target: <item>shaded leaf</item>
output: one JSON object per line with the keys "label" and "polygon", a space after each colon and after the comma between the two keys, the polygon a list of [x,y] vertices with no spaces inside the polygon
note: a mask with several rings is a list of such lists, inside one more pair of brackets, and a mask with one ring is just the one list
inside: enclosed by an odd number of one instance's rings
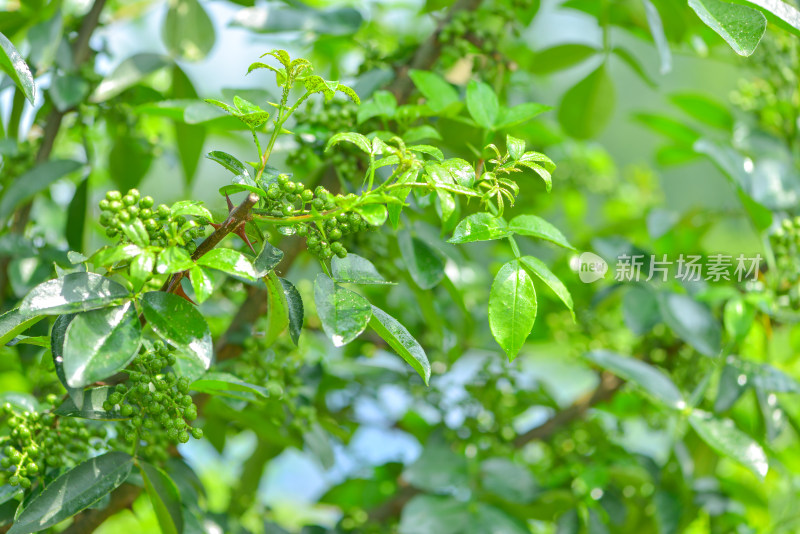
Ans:
{"label": "shaded leaf", "polygon": [[336,283],[324,274],[319,274],[315,281],[315,300],[317,312],[325,332],[333,342],[335,346],[343,346],[356,338],[366,328],[372,314],[372,307],[366,299]]}
{"label": "shaded leaf", "polygon": [[44,490],[31,500],[19,515],[8,534],[26,534],[39,531],[59,523],[95,503],[123,483],[130,473],[133,465],[133,458],[126,453],[113,451],[85,461],[65,473],[49,484]]}
{"label": "shaded leaf", "polygon": [[83,387],[97,381],[102,380],[123,369],[137,355],[141,340],[141,327],[136,310],[132,303],[128,302],[122,306],[89,311],[77,315],[67,328],[63,351],[63,366],[68,386],[76,388]]}
{"label": "shaded leaf", "polygon": [[417,341],[402,324],[379,308],[372,306],[372,318],[369,325],[413,368],[417,371],[427,386],[430,378],[431,368],[426,354]]}
{"label": "shaded leaf", "polygon": [[728,457],[740,463],[749,469],[761,479],[765,477],[769,468],[766,455],[762,447],[746,434],[736,428],[731,420],[718,419],[705,412],[694,410],[689,417],[689,421],[692,427],[697,433],[709,446],[720,454]]}
{"label": "shaded leaf", "polygon": [[606,350],[595,350],[587,353],[586,358],[599,366],[612,372],[623,379],[636,383],[656,399],[673,408],[682,409],[686,407],[686,403],[681,393],[670,378],[660,370],[640,360],[630,357],[623,356]]}
{"label": "shaded leaf", "polygon": [[35,287],[23,298],[19,309],[22,314],[58,315],[91,310],[119,304],[130,295],[128,291],[120,284],[98,274],[81,272],[67,274],[61,278],[50,280]]}

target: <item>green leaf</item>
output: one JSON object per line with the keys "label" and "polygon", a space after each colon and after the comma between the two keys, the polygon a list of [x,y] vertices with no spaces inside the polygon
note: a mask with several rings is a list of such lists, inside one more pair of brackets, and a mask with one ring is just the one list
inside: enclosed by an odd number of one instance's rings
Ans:
{"label": "green leaf", "polygon": [[120,189],[124,191],[128,189],[138,187],[150,168],[154,157],[153,146],[145,137],[128,132],[114,139],[111,149],[108,154],[108,170],[114,184]]}
{"label": "green leaf", "polygon": [[118,305],[125,299],[130,296],[127,290],[120,284],[98,274],[81,272],[67,274],[61,278],[50,280],[35,287],[23,298],[19,309],[22,314],[58,315],[84,311]]}
{"label": "green leaf", "polygon": [[689,0],[689,5],[703,22],[724,39],[736,53],[742,56],[750,56],[755,50],[766,31],[767,21],[763,14],[756,9],[719,0]]}
{"label": "green leaf", "polygon": [[402,324],[379,308],[372,306],[372,318],[369,324],[373,329],[385,341],[422,377],[426,385],[428,385],[431,371],[430,364],[424,350],[415,339]]}
{"label": "green leaf", "polygon": [[559,45],[536,52],[532,59],[529,69],[532,74],[543,75],[567,69],[585,61],[589,58],[599,53],[596,48],[582,44],[573,43]]}
{"label": "green leaf", "polygon": [[[199,379],[194,381],[190,386],[190,390],[213,395],[222,395],[231,396],[235,398],[244,398],[248,400],[256,400],[259,398],[265,399],[269,397],[269,391],[264,387],[246,382],[229,373],[215,372],[207,372]],[[240,393],[245,393],[245,396],[235,395]]]}
{"label": "green leaf", "polygon": [[215,32],[213,23],[206,12],[197,0],[169,0],[169,8],[162,27],[162,39],[169,53],[179,59],[190,61],[197,61],[203,59],[213,47],[215,40]]}
{"label": "green leaf", "polygon": [[632,332],[636,335],[641,335],[650,331],[655,325],[661,321],[661,316],[658,301],[651,291],[642,287],[634,286],[627,290],[623,297],[623,315],[625,323]]}
{"label": "green leaf", "polygon": [[611,52],[625,63],[633,72],[639,76],[639,78],[652,88],[656,88],[657,84],[650,75],[638,59],[633,54],[623,47],[617,46],[611,49]]}
{"label": "green leaf", "polygon": [[382,204],[369,204],[365,205],[357,206],[353,210],[363,217],[366,222],[372,226],[380,226],[384,224],[388,216],[388,212],[386,206]]}
{"label": "green leaf", "polygon": [[659,13],[655,5],[649,0],[643,0],[647,20],[651,35],[653,37],[660,60],[660,72],[662,75],[671,71],[672,65],[672,58],[669,45]]}
{"label": "green leaf", "polygon": [[12,80],[32,106],[35,100],[36,86],[30,69],[22,56],[6,36],[0,33],[0,67]]}
{"label": "green leaf", "polygon": [[662,317],[664,321],[674,332],[678,336],[704,355],[713,357],[717,355],[721,349],[721,330],[719,324],[707,307],[686,295],[668,292],[659,294],[659,304]]}
{"label": "green leaf", "polygon": [[444,277],[445,262],[442,254],[420,239],[412,236],[408,231],[398,233],[398,244],[405,264],[414,282],[422,289],[431,289],[440,283]]}
{"label": "green leaf", "polygon": [[464,455],[456,453],[448,444],[440,440],[432,439],[425,447],[417,460],[406,468],[402,475],[405,480],[415,487],[430,492],[438,493],[451,491],[456,488],[464,487],[470,483],[469,471],[467,461]]}
{"label": "green leaf", "polygon": [[51,332],[51,352],[56,375],[62,385],[66,390],[70,398],[76,406],[82,405],[84,401],[84,389],[70,387],[66,379],[66,374],[63,367],[63,349],[65,341],[67,329],[74,318],[77,314],[59,315],[55,320]]}
{"label": "green leaf", "polygon": [[84,232],[87,215],[90,211],[87,209],[89,190],[89,181],[88,176],[81,180],[68,206],[66,215],[67,221],[65,231],[67,242],[70,248],[74,250],[84,250]]}
{"label": "green leaf", "polygon": [[130,57],[125,60],[108,76],[97,86],[90,98],[90,102],[97,103],[110,99],[137,83],[147,76],[171,64],[171,60],[167,57],[161,55],[149,53],[141,53]]}
{"label": "green leaf", "polygon": [[125,261],[135,257],[142,253],[142,249],[138,246],[133,244],[123,244],[125,245],[109,246],[103,247],[92,255],[87,261],[97,266],[109,267],[119,262]]}
{"label": "green leaf", "polygon": [[253,263],[256,278],[260,278],[265,276],[277,266],[284,257],[283,251],[273,246],[264,238],[263,247],[259,254]]}
{"label": "green leaf", "polygon": [[501,239],[513,235],[506,222],[502,217],[497,217],[485,212],[480,212],[470,215],[459,222],[454,231],[453,236],[447,242],[457,244],[471,242]]}
{"label": "green leaf", "polygon": [[344,258],[334,257],[331,261],[332,277],[335,281],[343,283],[368,284],[393,284],[384,279],[378,272],[374,265],[368,260],[353,253],[349,253]]}
{"label": "green leaf", "polygon": [[118,410],[107,411],[103,408],[103,404],[107,401],[110,395],[114,393],[115,388],[111,386],[102,386],[84,391],[82,390],[82,399],[79,407],[76,403],[75,399],[71,397],[67,399],[53,411],[54,414],[67,417],[74,417],[94,420],[115,421],[130,419],[121,415]]}
{"label": "green leaf", "polygon": [[733,3],[740,4],[757,9],[763,13],[770,22],[795,35],[800,37],[800,12],[792,4],[779,0],[731,0]]}
{"label": "green leaf", "polygon": [[740,341],[745,338],[754,322],[756,310],[740,298],[735,298],[730,300],[725,304],[723,316],[723,322],[725,329],[732,338]]}
{"label": "green leaf", "polygon": [[512,219],[507,228],[512,232],[521,235],[543,239],[560,246],[572,250],[576,250],[558,229],[548,222],[540,217],[533,215],[520,215]]}
{"label": "green leaf", "polygon": [[613,83],[607,72],[604,63],[564,94],[559,107],[558,119],[567,134],[578,139],[587,139],[595,136],[604,128],[612,116],[614,107],[615,97]]}
{"label": "green leaf", "polygon": [[270,346],[286,328],[289,324],[289,312],[287,298],[284,292],[284,287],[275,273],[272,270],[263,280],[267,288],[267,325],[264,337],[264,342],[266,346]]}
{"label": "green leaf", "polygon": [[196,264],[218,270],[235,276],[239,276],[251,280],[256,280],[258,277],[252,263],[245,255],[232,249],[222,248],[216,248],[197,259]]}
{"label": "green leaf", "polygon": [[672,103],[694,119],[714,127],[727,131],[732,129],[734,121],[733,117],[728,109],[717,101],[711,98],[701,94],[684,92],[671,95],[670,99]]}
{"label": "green leaf", "polygon": [[500,110],[495,129],[500,130],[520,125],[531,120],[543,112],[551,110],[551,106],[531,102],[517,105],[511,108],[504,107]]}
{"label": "green leaf", "polygon": [[71,160],[51,160],[39,164],[10,183],[0,200],[0,219],[4,220],[8,218],[18,206],[29,200],[38,193],[44,190],[57,180],[81,168],[82,163]]}
{"label": "green leaf", "polygon": [[544,282],[568,308],[572,314],[574,319],[573,301],[570,292],[562,282],[550,270],[545,263],[533,256],[524,256],[519,259],[525,267],[530,273],[534,274]]}
{"label": "green leaf", "polygon": [[498,117],[500,108],[497,96],[490,86],[482,82],[473,80],[467,85],[466,103],[469,112],[475,122],[482,127],[489,130],[493,129]]}
{"label": "green leaf", "polygon": [[7,533],[12,534],[27,534],[46,529],[74,515],[95,503],[123,483],[130,473],[133,465],[133,458],[126,453],[114,451],[85,461],[65,473],[52,482],[40,493],[31,499]]}
{"label": "green leaf", "polygon": [[170,477],[163,471],[148,463],[140,460],[139,463],[145,487],[156,515],[162,534],[178,534],[183,532],[183,519],[180,492]]}
{"label": "green leaf", "polygon": [[325,332],[337,347],[342,346],[350,342],[360,335],[368,325],[372,312],[372,307],[366,299],[336,283],[324,274],[319,274],[315,281],[314,293],[317,312]]}
{"label": "green leaf", "polygon": [[459,102],[459,95],[457,90],[445,80],[435,73],[430,71],[412,69],[409,72],[409,76],[419,91],[426,99],[426,104],[435,112],[440,112],[451,105]]}
{"label": "green leaf", "polygon": [[214,221],[213,216],[209,210],[203,206],[201,202],[187,200],[183,200],[174,203],[170,208],[170,213],[173,217],[186,216],[192,216],[204,219],[210,222]]}
{"label": "green leaf", "polygon": [[214,288],[213,280],[205,268],[195,265],[189,269],[189,276],[195,295],[197,302],[201,304],[209,298],[213,294]]}
{"label": "green leaf", "polygon": [[331,137],[326,144],[325,151],[329,151],[335,145],[342,142],[348,142],[353,144],[366,154],[373,154],[372,145],[369,139],[367,139],[364,135],[353,132],[339,132]]}
{"label": "green leaf", "polygon": [[42,315],[21,313],[18,309],[14,309],[0,315],[0,346],[4,345],[11,341],[19,334],[25,331],[45,317]]}
{"label": "green leaf", "polygon": [[284,295],[286,300],[289,319],[289,323],[288,328],[290,336],[294,344],[298,345],[301,331],[303,326],[304,318],[304,305],[300,294],[294,285],[286,279],[279,278],[284,290]]}
{"label": "green leaf", "polygon": [[514,137],[510,135],[506,135],[506,144],[508,153],[514,161],[519,160],[523,155],[525,151],[526,145],[525,141]]}
{"label": "green leaf", "polygon": [[532,280],[518,260],[514,260],[503,265],[497,274],[492,285],[489,300],[489,309],[488,313],[490,328],[494,337],[511,361],[515,358],[531,331],[535,320],[537,309],[536,295]]}
{"label": "green leaf", "polygon": [[67,329],[63,351],[63,365],[68,385],[75,388],[83,387],[110,376],[126,367],[136,355],[141,343],[141,327],[136,310],[132,303],[128,302],[122,306],[90,311],[78,314]]}
{"label": "green leaf", "polygon": [[637,113],[633,115],[635,119],[654,131],[663,135],[677,142],[678,146],[691,147],[700,137],[700,133],[692,128],[683,123],[666,116],[647,113]]}
{"label": "green leaf", "polygon": [[133,286],[132,291],[135,292],[139,292],[142,288],[147,280],[151,277],[154,269],[156,260],[154,252],[148,250],[134,258],[130,265],[130,277],[129,279]]}
{"label": "green leaf", "polygon": [[481,462],[480,468],[482,485],[484,489],[510,502],[521,504],[526,504],[532,501],[536,494],[537,489],[535,480],[527,467],[514,462],[507,458],[491,458]]}
{"label": "green leaf", "polygon": [[692,427],[697,433],[709,446],[720,454],[728,457],[742,464],[763,480],[769,469],[767,458],[763,448],[755,441],[746,434],[736,428],[732,421],[719,419],[705,412],[694,410],[689,417],[689,421]]}
{"label": "green leaf", "polygon": [[141,300],[141,307],[145,318],[156,333],[174,346],[192,357],[192,361],[204,369],[209,369],[213,353],[211,334],[204,318],[193,305],[184,299],[172,294],[158,291],[145,293]]}
{"label": "green leaf", "polygon": [[459,500],[453,497],[422,494],[414,497],[403,507],[399,527],[399,534],[478,534],[491,533],[514,534],[527,534],[531,531],[522,523],[501,509],[483,502],[474,502]]}
{"label": "green leaf", "polygon": [[670,407],[677,409],[685,409],[686,403],[683,396],[670,378],[660,370],[640,360],[624,356],[605,350],[594,350],[585,355],[588,360],[626,380],[637,384],[655,398]]}
{"label": "green leaf", "polygon": [[206,158],[216,162],[236,176],[246,177],[247,179],[251,179],[250,174],[245,165],[232,155],[222,151],[211,151],[206,156]]}
{"label": "green leaf", "polygon": [[172,246],[164,249],[159,255],[156,265],[156,272],[160,274],[170,274],[193,268],[196,264],[192,261],[188,252],[184,249],[176,246]]}

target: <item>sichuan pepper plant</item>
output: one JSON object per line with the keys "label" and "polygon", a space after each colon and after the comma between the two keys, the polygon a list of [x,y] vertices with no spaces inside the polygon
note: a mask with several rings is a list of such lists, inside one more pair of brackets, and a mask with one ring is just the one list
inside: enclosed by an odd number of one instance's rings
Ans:
{"label": "sichuan pepper plant", "polygon": [[[462,243],[502,238],[508,240],[510,261],[499,270],[488,301],[488,319],[496,339],[512,360],[533,327],[537,307],[532,277],[540,277],[571,308],[570,294],[540,259],[520,255],[514,233],[547,239],[569,248],[559,231],[533,214],[520,215],[506,223],[502,216],[533,173],[538,174],[550,189],[553,162],[541,153],[526,150],[525,142],[508,135],[503,149],[487,144],[488,158],[472,164],[461,158],[446,159],[437,146],[407,143],[392,132],[362,133],[342,131],[330,136],[325,151],[334,151],[347,142],[360,151],[366,171],[349,177],[356,192],[334,194],[321,185],[313,189],[270,165],[270,156],[297,108],[318,93],[328,102],[340,92],[358,105],[359,98],[350,87],[317,77],[307,59],[291,59],[283,49],[264,54],[278,64],[254,62],[248,72],[265,69],[273,72],[282,97],[266,109],[235,95],[232,104],[207,100],[242,122],[251,131],[256,156],[250,164],[217,150],[207,156],[233,174],[231,183],[220,188],[231,213],[218,221],[201,203],[186,199],[167,206],[136,190],[108,191],[99,203],[99,222],[111,243],[89,253],[70,251],[71,268],[30,290],[18,308],[2,315],[2,341],[8,341],[45,318],[55,317],[51,338],[40,341],[51,348],[56,374],[68,395],[47,397],[53,408],[22,409],[6,402],[2,412],[12,432],[3,439],[3,482],[22,492],[24,505],[9,532],[35,532],[64,520],[125,482],[134,466],[139,469],[157,512],[173,483],[161,468],[170,456],[170,446],[203,437],[203,429],[195,425],[199,410],[191,392],[214,394],[232,391],[263,397],[280,392],[214,369],[213,339],[198,305],[214,294],[218,271],[267,290],[268,302],[262,350],[286,350],[274,344],[284,335],[296,344],[303,325],[305,305],[294,284],[274,273],[284,253],[269,243],[270,235],[299,236],[322,270],[314,281],[314,305],[324,330],[336,347],[350,343],[369,326],[428,383],[432,370],[424,349],[401,323],[347,286],[388,283],[369,260],[348,250],[361,233],[378,232],[387,223],[397,231],[410,203],[436,209],[444,229],[463,211],[474,211],[455,225],[450,243]],[[475,84],[466,93],[470,112],[478,122],[497,106],[496,96],[487,86]],[[406,233],[397,244],[418,258],[418,276],[425,276],[430,247]],[[183,519],[158,513],[163,530],[174,531]],[[228,234],[238,236],[242,250],[221,245]],[[77,418],[94,421],[91,431],[74,423]],[[68,497],[55,514],[48,513],[63,494]],[[102,455],[88,460],[90,450]],[[237,205],[232,198],[245,193]]]}

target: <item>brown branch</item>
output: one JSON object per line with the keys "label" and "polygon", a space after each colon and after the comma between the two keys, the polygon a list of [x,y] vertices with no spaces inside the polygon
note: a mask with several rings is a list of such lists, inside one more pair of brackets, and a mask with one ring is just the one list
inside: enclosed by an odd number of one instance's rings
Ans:
{"label": "brown branch", "polygon": [[89,534],[93,532],[106,520],[120,511],[131,508],[134,502],[141,492],[141,488],[132,484],[124,483],[112,492],[110,496],[110,501],[108,505],[101,509],[88,509],[76,515],[72,523],[62,534]]}
{"label": "brown branch", "polygon": [[[245,199],[231,211],[223,223],[209,236],[203,241],[200,244],[190,258],[195,261],[213,249],[229,234],[235,231],[241,225],[248,221],[250,217],[250,212],[259,200],[259,196],[254,193],[249,193]],[[173,292],[187,272],[184,271],[176,273],[162,285],[161,291]]]}
{"label": "brown branch", "polygon": [[518,436],[513,442],[514,448],[521,448],[530,442],[548,439],[556,432],[573,421],[582,417],[592,407],[611,398],[623,383],[619,378],[609,372],[605,372],[600,375],[600,383],[594,391],[578,399],[565,409],[557,412],[549,419],[542,424]]}
{"label": "brown branch", "polygon": [[408,74],[410,70],[429,70],[440,56],[441,50],[440,34],[442,30],[453,18],[455,14],[461,11],[472,11],[478,8],[482,0],[458,0],[449,10],[446,17],[438,24],[436,30],[419,46],[411,60],[397,70],[397,76],[389,89],[393,92],[400,103],[405,103],[413,91],[414,86]]}

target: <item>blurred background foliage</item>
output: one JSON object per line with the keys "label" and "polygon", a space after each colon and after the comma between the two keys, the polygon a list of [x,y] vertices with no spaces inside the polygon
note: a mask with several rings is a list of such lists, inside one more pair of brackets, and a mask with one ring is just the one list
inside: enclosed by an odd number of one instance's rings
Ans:
{"label": "blurred background foliage", "polygon": [[[310,308],[298,349],[284,339],[265,347],[234,316],[251,291],[233,278],[222,283],[222,295],[200,305],[215,336],[239,357],[220,359],[220,369],[284,392],[262,404],[215,396],[202,406],[205,439],[177,447],[201,482],[182,493],[184,510],[197,532],[397,532],[404,534],[630,532],[796,532],[799,527],[798,409],[798,220],[798,37],[751,6],[713,0],[510,0],[310,2],[160,0],[0,0],[0,29],[30,65],[38,90],[34,96],[7,76],[0,81],[2,175],[0,273],[5,310],[67,262],[66,250],[92,250],[105,242],[95,206],[107,189],[134,187],[165,202],[186,198],[204,201],[215,214],[225,214],[225,199],[216,192],[230,178],[203,155],[214,148],[250,159],[250,132],[201,99],[231,100],[235,94],[262,105],[277,98],[271,73],[245,75],[248,65],[269,48],[282,48],[313,61],[318,74],[353,86],[364,103],[313,103],[299,115],[270,163],[312,184],[325,180],[347,191],[356,188],[364,162],[352,152],[322,153],[328,137],[338,131],[392,130],[472,161],[484,140],[481,130],[459,119],[467,83],[475,78],[492,86],[505,107],[537,103],[552,107],[532,120],[498,128],[488,140],[502,144],[509,133],[554,158],[552,193],[532,178],[524,181],[517,205],[507,214],[535,213],[559,227],[578,251],[594,251],[613,265],[619,253],[760,255],[765,258],[757,282],[615,282],[611,273],[595,284],[582,284],[574,270],[576,253],[531,240],[520,240],[521,252],[543,259],[572,292],[576,321],[550,290],[537,284],[539,308],[534,329],[517,359],[509,364],[493,340],[484,316],[493,273],[513,257],[504,241],[448,245],[434,210],[420,199],[403,224],[435,252],[441,282],[428,289],[408,270],[391,230],[368,234],[355,248],[398,286],[362,288],[372,301],[393,313],[424,345],[433,366],[429,388],[374,336],[334,349]],[[0,350],[0,389],[5,396],[56,388],[41,346],[20,344]],[[97,532],[157,532],[156,518],[146,497],[107,520]],[[280,275],[291,279],[310,306],[318,263],[303,253]],[[452,84],[434,91],[406,76],[409,68],[433,72]],[[273,244],[292,251],[292,238],[275,233]],[[40,323],[29,335],[47,335],[48,325]]]}

